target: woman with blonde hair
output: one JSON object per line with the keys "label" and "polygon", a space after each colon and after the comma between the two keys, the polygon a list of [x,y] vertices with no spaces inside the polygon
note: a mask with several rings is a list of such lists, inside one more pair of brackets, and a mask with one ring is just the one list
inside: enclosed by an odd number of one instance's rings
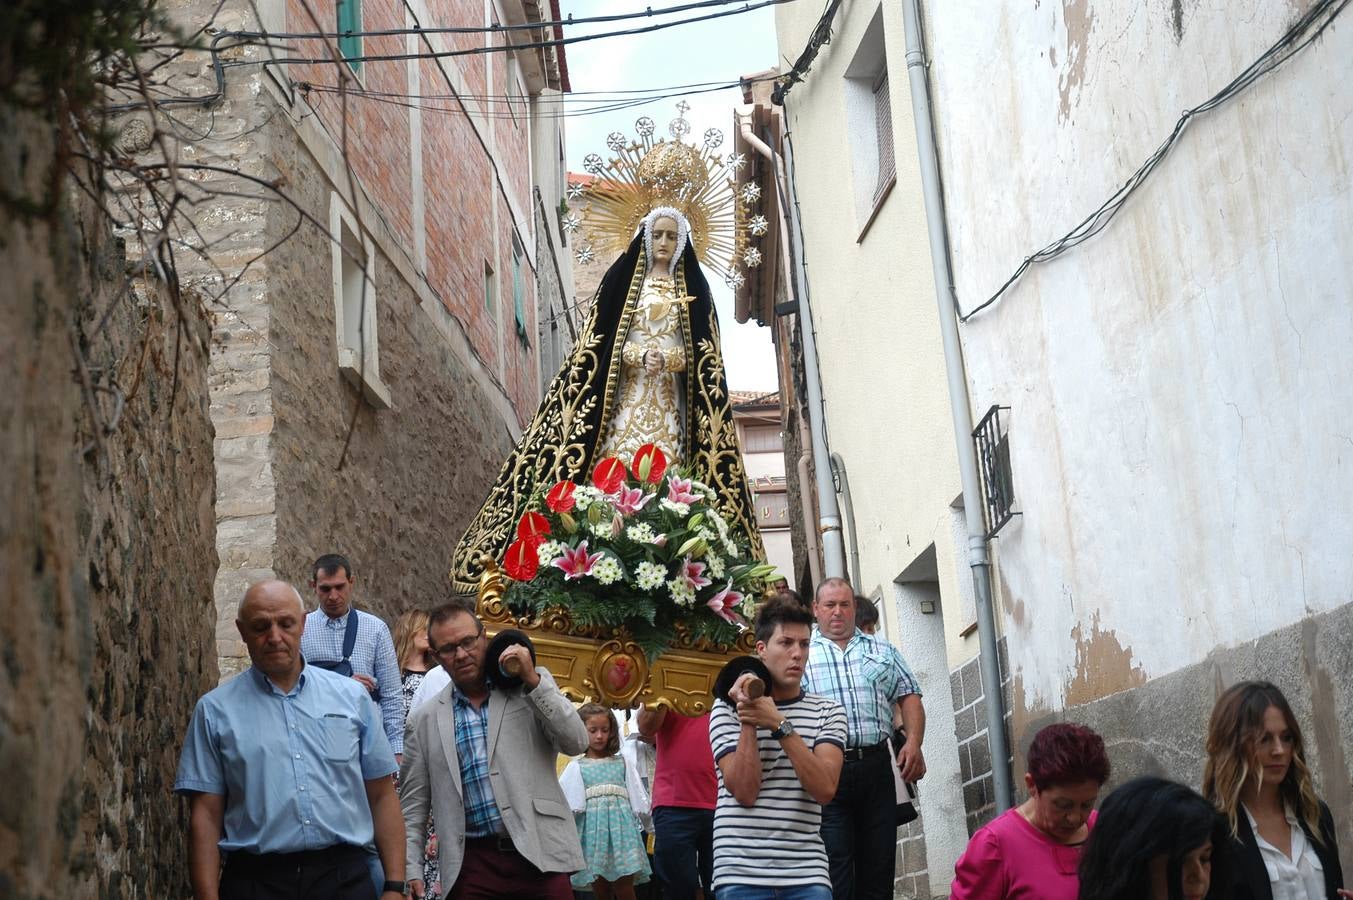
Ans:
{"label": "woman with blonde hair", "polygon": [[[406,722],[413,707],[412,699],[428,673],[438,671],[438,664],[429,642],[428,629],[430,618],[428,611],[420,608],[410,608],[397,618],[393,634],[393,640],[400,669],[404,718]],[[429,816],[423,856],[423,883],[430,896],[440,897],[442,888],[439,871],[438,843],[434,823]]]}
{"label": "woman with blonde hair", "polygon": [[1234,855],[1232,900],[1353,900],[1353,893],[1344,889],[1331,811],[1316,795],[1305,757],[1301,730],[1283,693],[1270,682],[1252,681],[1237,683],[1222,694],[1214,706],[1207,737],[1203,793],[1228,820]]}

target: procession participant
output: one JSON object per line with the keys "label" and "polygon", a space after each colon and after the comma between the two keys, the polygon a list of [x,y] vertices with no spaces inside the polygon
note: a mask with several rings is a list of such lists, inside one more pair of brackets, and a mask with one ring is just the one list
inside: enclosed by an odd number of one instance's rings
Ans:
{"label": "procession participant", "polygon": [[651,738],[657,750],[652,795],[654,842],[653,866],[655,874],[662,887],[664,900],[693,900],[701,889],[707,898],[712,896],[713,856],[713,830],[717,790],[717,780],[709,736],[709,713],[690,718],[663,707],[645,708],[639,712],[637,724],[640,734]]}
{"label": "procession participant", "polygon": [[317,900],[371,900],[378,895],[370,877],[368,847],[374,840],[385,875],[383,900],[402,897],[400,846],[403,830],[392,777],[397,766],[373,704],[355,681],[306,664],[299,650],[306,617],[299,593],[282,581],[265,581],[249,588],[240,605],[236,624],[253,666],[203,696],[197,703],[181,753],[175,791],[190,797],[189,833],[190,877],[195,900],[310,898]]}
{"label": "procession participant", "polygon": [[325,554],[313,563],[311,585],[319,607],[308,614],[301,650],[308,663],[349,676],[363,685],[380,707],[384,730],[397,759],[402,751],[404,718],[399,663],[389,629],[380,618],[353,608],[351,596],[354,579],[351,565],[345,557],[337,554]]}
{"label": "procession participant", "polygon": [[589,745],[582,758],[571,761],[560,776],[560,783],[578,828],[586,866],[572,877],[572,885],[579,890],[591,890],[598,900],[636,900],[635,885],[648,880],[650,868],[642,837],[641,817],[647,814],[649,801],[640,774],[620,753],[619,727],[614,711],[598,703],[587,703],[577,710],[589,734]]}
{"label": "procession participant", "polygon": [[1082,848],[1096,823],[1094,807],[1099,791],[1111,772],[1102,738],[1087,727],[1061,722],[1044,728],[1035,735],[1027,755],[1025,781],[1029,794],[1027,801],[997,817],[975,832],[956,865],[950,900],[1076,900],[1079,888],[1077,874]]}
{"label": "procession participant", "polygon": [[1094,828],[1086,842],[1079,865],[1079,900],[1223,900],[1228,896],[1230,843],[1226,821],[1207,800],[1188,787],[1157,777],[1147,776],[1134,779],[1114,790],[1103,802]]}
{"label": "procession participant", "polygon": [[905,741],[897,751],[897,762],[903,782],[914,783],[926,774],[922,746],[926,720],[919,686],[899,651],[884,638],[864,633],[855,626],[855,593],[847,580],[833,577],[822,581],[814,595],[813,610],[817,622],[804,681],[805,689],[831,698],[843,706],[849,730],[840,787],[822,814],[822,834],[830,858],[833,892],[836,900],[892,898],[896,861],[896,793],[878,788],[893,781],[888,740],[893,733],[893,705],[900,704]]}
{"label": "procession participant", "polygon": [[[404,611],[396,621],[393,637],[401,672],[401,691],[404,721],[406,726],[416,692],[430,675],[443,672],[431,649],[427,632],[430,616],[425,609],[415,608]],[[436,894],[440,894],[441,886],[437,857],[437,841],[434,822],[430,820],[425,842],[422,878],[426,890]]]}
{"label": "procession participant", "polygon": [[1305,755],[1302,731],[1282,691],[1270,682],[1248,681],[1235,684],[1217,699],[1208,728],[1203,792],[1228,818],[1237,873],[1229,900],[1353,900],[1353,891],[1345,890],[1331,810],[1316,794]]}
{"label": "procession participant", "polygon": [[710,716],[710,740],[718,771],[718,795],[714,826],[714,889],[719,900],[825,900],[831,896],[831,881],[820,829],[822,807],[836,792],[846,734],[845,714],[840,705],[828,698],[803,692],[801,679],[809,651],[812,617],[806,609],[778,596],[763,604],[755,619],[756,650],[771,675],[770,693],[751,700],[746,686],[758,676],[749,671],[738,679],[730,693],[737,706],[718,699]]}
{"label": "procession participant", "polygon": [[424,897],[421,864],[428,816],[437,822],[440,871],[445,896],[457,898],[538,897],[572,900],[569,875],[584,866],[578,834],[556,776],[557,754],[576,755],[589,745],[586,728],[547,670],[535,668],[527,646],[507,646],[498,662],[505,668],[520,666],[520,687],[490,689],[486,674],[487,638],[481,620],[461,604],[448,604],[431,613],[429,640],[452,684],[411,713],[402,768],[400,797],[406,832],[406,863],[413,897]]}

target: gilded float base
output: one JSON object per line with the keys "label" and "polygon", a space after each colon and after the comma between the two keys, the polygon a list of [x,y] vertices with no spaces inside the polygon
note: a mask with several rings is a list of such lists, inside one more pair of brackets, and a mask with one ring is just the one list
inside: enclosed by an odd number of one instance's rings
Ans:
{"label": "gilded float base", "polygon": [[506,579],[492,559],[484,559],[478,597],[478,612],[490,637],[503,629],[516,628],[528,634],[535,647],[537,664],[549,670],[565,696],[576,702],[594,701],[618,710],[643,706],[668,708],[687,716],[698,716],[711,710],[715,678],[731,657],[751,653],[755,644],[750,631],[744,632],[733,646],[711,646],[704,642],[693,642],[680,630],[674,645],[650,663],[641,648],[623,631],[613,634],[592,633],[572,622],[566,609],[556,608],[539,617],[515,617],[503,601]]}

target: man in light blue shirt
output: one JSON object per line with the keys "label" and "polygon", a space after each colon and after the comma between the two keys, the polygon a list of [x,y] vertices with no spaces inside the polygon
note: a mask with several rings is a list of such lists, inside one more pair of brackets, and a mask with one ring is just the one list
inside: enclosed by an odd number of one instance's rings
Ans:
{"label": "man in light blue shirt", "polygon": [[385,733],[398,761],[402,753],[404,722],[399,665],[388,625],[378,617],[353,608],[351,594],[354,581],[352,566],[346,558],[337,554],[327,554],[314,561],[311,584],[319,607],[307,616],[301,651],[307,661],[321,668],[331,669],[344,660],[344,641],[349,617],[356,617],[355,642],[346,669],[336,669],[362,684],[379,704]]}
{"label": "man in light blue shirt", "polygon": [[865,633],[856,627],[856,596],[848,580],[830,576],[818,586],[812,607],[817,622],[803,679],[805,690],[834,699],[846,709],[847,733],[844,761],[835,798],[823,808],[821,831],[829,859],[835,900],[882,900],[893,897],[896,854],[896,816],[894,791],[879,788],[893,784],[888,739],[893,732],[893,706],[899,706],[905,733],[896,762],[904,782],[917,782],[926,772],[921,748],[926,723],[919,685],[899,651],[885,639]]}
{"label": "man in light blue shirt", "polygon": [[381,900],[403,897],[402,867],[403,821],[391,776],[397,767],[373,702],[356,681],[306,664],[299,651],[306,614],[299,594],[285,582],[268,581],[250,587],[242,601],[236,623],[254,665],[199,699],[182,750],[174,791],[190,796],[190,876],[196,900],[231,900],[235,898],[313,898],[328,900],[372,900],[377,896],[368,865],[367,847],[374,842],[387,878]]}

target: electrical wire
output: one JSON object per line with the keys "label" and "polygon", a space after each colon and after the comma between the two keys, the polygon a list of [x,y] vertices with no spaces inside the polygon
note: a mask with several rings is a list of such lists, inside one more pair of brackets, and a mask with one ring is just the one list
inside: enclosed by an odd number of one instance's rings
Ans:
{"label": "electrical wire", "polygon": [[[1183,112],[1169,135],[1134,173],[1097,209],[1066,234],[1025,258],[1011,276],[985,301],[958,318],[964,323],[992,305],[1034,264],[1050,261],[1103,231],[1175,146],[1189,123],[1200,115],[1210,112],[1242,92],[1260,78],[1278,67],[1320,37],[1353,0],[1317,0],[1305,14],[1273,45],[1222,89],[1200,104]],[[1313,31],[1309,31],[1322,16],[1325,20]]]}
{"label": "electrical wire", "polygon": [[[733,9],[635,28],[547,40],[420,53],[354,55],[342,57],[347,63],[374,62],[397,62],[418,59],[436,59],[555,47],[607,38],[638,35],[680,26],[719,19],[793,2],[796,0],[759,0]],[[264,60],[245,60],[223,63],[228,67],[251,65],[317,65],[334,63],[333,57],[283,57]],[[425,34],[423,29],[398,29],[389,31],[391,35]],[[236,37],[259,38],[275,38],[279,36],[261,33],[238,32]],[[323,39],[326,33],[311,33],[288,39]],[[241,46],[251,42],[245,41],[231,46]]]}

